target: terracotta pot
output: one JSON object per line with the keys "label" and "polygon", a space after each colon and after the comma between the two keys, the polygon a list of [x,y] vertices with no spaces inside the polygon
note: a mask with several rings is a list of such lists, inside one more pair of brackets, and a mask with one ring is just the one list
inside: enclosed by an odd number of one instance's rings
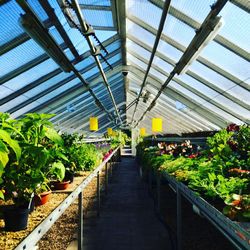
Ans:
{"label": "terracotta pot", "polygon": [[54,182],[53,185],[55,190],[63,190],[67,189],[70,183],[70,180],[66,181],[58,182],[60,181],[56,182]]}
{"label": "terracotta pot", "polygon": [[34,196],[35,206],[38,206],[43,205],[48,202],[51,192],[52,191],[46,191],[48,192],[44,192],[38,195],[36,195]]}

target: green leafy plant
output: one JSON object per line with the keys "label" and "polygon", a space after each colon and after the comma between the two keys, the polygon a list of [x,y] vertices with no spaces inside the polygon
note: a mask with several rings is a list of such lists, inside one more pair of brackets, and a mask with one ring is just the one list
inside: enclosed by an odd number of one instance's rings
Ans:
{"label": "green leafy plant", "polygon": [[[20,159],[21,155],[21,149],[18,142],[12,138],[13,136],[12,134],[16,129],[11,120],[9,115],[4,113],[0,113],[0,188],[3,182],[2,175],[4,174],[6,165],[11,161],[16,161],[17,163]],[[0,199],[4,199],[4,195],[5,191],[2,187],[2,189],[0,189]]]}
{"label": "green leafy plant", "polygon": [[[207,139],[207,143],[208,149],[202,153],[196,152],[187,158],[185,154],[177,153],[175,157],[162,157],[162,155],[171,154],[171,150],[167,149],[175,147],[176,150],[182,149],[181,145],[176,147],[175,144],[158,143],[161,147],[149,147],[148,143],[153,143],[146,141],[140,142],[137,148],[138,158],[143,165],[146,164],[152,168],[159,167],[161,164],[160,170],[166,172],[170,175],[174,176],[177,180],[186,182],[189,187],[197,193],[205,197],[212,198],[212,200],[221,200],[227,205],[224,210],[224,213],[239,220],[243,219],[249,221],[249,195],[250,181],[249,177],[250,171],[250,128],[246,125],[239,126],[231,123],[227,128],[217,132],[214,136]],[[241,197],[237,201],[236,197]]]}
{"label": "green leafy plant", "polygon": [[[63,140],[53,127],[53,124],[48,120],[54,115],[40,114],[32,113],[34,114],[28,114],[23,118],[15,122],[13,120],[8,124],[5,117],[2,123],[4,127],[11,131],[22,149],[22,153],[18,161],[10,162],[6,165],[4,174],[3,175],[3,186],[7,191],[6,198],[14,198],[15,204],[20,204],[29,200],[31,196],[36,190],[39,187],[48,188],[48,182],[50,181],[50,177],[61,178],[64,171],[61,169],[64,167],[60,160],[67,160],[63,153]],[[12,124],[15,124],[15,128],[11,127]]]}

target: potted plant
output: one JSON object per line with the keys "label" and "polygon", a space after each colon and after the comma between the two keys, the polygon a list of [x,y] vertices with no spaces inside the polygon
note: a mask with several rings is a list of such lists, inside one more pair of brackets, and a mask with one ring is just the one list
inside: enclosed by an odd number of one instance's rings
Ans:
{"label": "potted plant", "polygon": [[[13,120],[11,120],[8,114],[0,113],[0,199],[8,199],[8,196],[14,195],[17,193],[13,193],[12,186],[8,186],[8,180],[6,183],[6,177],[9,173],[9,167],[17,164],[20,160],[22,152],[18,142],[12,138],[14,134],[18,131],[14,124]],[[9,206],[5,206],[3,212],[5,224],[5,229],[9,231],[16,231],[21,230],[27,227],[28,215],[29,213],[30,201],[28,207],[22,207],[23,204],[17,203],[14,205]]]}
{"label": "potted plant", "polygon": [[79,139],[77,134],[65,134],[65,133],[60,136],[63,138],[64,144],[64,154],[67,158],[67,160],[63,162],[65,167],[65,180],[69,180],[71,184],[73,182],[75,173],[77,169],[76,164],[76,153],[78,146],[78,139]]}

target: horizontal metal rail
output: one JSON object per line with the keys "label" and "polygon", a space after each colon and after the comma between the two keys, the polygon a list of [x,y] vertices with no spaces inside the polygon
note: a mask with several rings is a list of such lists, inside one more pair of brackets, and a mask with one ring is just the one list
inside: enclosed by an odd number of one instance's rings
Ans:
{"label": "horizontal metal rail", "polygon": [[90,143],[103,142],[110,142],[111,139],[109,138],[85,138],[87,139],[83,139],[82,142],[86,143]]}
{"label": "horizontal metal rail", "polygon": [[[81,197],[82,192],[88,185],[98,174],[114,156],[116,159],[116,154],[119,153],[119,147],[113,151],[111,155],[98,166],[80,185],[71,193],[69,195],[60,205],[53,210],[53,212],[48,215],[26,238],[22,241],[20,243],[15,249],[18,250],[23,250],[34,249],[34,248],[37,243],[42,237],[52,226],[56,221],[65,211],[77,198]],[[83,199],[79,199],[80,202]]]}

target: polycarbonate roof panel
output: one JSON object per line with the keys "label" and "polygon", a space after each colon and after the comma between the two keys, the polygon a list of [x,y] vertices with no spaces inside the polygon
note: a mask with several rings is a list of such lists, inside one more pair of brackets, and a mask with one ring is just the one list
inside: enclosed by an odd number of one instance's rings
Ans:
{"label": "polycarbonate roof panel", "polygon": [[156,56],[155,56],[153,61],[153,65],[155,65],[159,67],[167,73],[169,74],[172,71],[174,67],[162,59]]}
{"label": "polycarbonate roof panel", "polygon": [[47,14],[42,7],[38,1],[39,0],[27,0],[27,1],[30,6],[34,11],[35,13],[41,21],[46,21],[44,20],[48,19],[48,15]]}
{"label": "polycarbonate roof panel", "polygon": [[127,33],[132,35],[136,37],[137,38],[142,38],[144,43],[150,46],[150,45],[154,44],[155,38],[155,36],[151,33],[147,31],[140,26],[134,23],[128,19],[126,21],[127,29]]}
{"label": "polycarbonate roof panel", "polygon": [[145,70],[146,70],[147,66],[147,64],[143,63],[143,62],[132,55],[128,53],[127,55],[127,59],[129,63],[133,65],[134,64],[139,67],[140,67]]}
{"label": "polycarbonate roof panel", "polygon": [[236,118],[225,112],[219,108],[200,97],[192,92],[181,86],[177,83],[173,81],[171,81],[169,85],[169,87],[175,88],[178,91],[182,93],[192,100],[193,100],[197,103],[197,107],[203,106],[206,109],[211,110],[211,111],[227,120],[227,121],[237,123],[241,122],[240,120]]}
{"label": "polycarbonate roof panel", "polygon": [[0,42],[0,46],[7,43],[8,42],[22,34],[23,32],[22,28],[18,25],[18,20],[20,16],[21,12],[22,14],[23,12],[19,6],[17,5],[15,1],[10,1],[2,5],[0,5],[0,23],[1,31]]}
{"label": "polycarbonate roof panel", "polygon": [[61,45],[64,41],[63,40],[61,36],[55,26],[53,26],[49,28],[49,32],[53,37],[57,44]]}
{"label": "polycarbonate roof panel", "polygon": [[[8,81],[3,85],[6,86],[6,87],[15,91],[16,91],[25,86],[44,75],[49,73],[56,69],[58,69],[58,65],[51,59],[49,59],[45,61],[27,71]],[[2,93],[0,93],[0,98],[3,98]]]}
{"label": "polycarbonate roof panel", "polygon": [[[4,54],[0,56],[0,77],[1,77],[10,72],[16,69],[34,59],[44,54],[44,52],[37,43],[32,40],[28,40],[27,42],[23,43],[11,50]],[[15,60],[12,59],[15,58]]]}
{"label": "polycarbonate roof panel", "polygon": [[195,34],[195,30],[186,24],[174,17],[170,15],[165,25],[162,33],[168,36],[186,47],[188,46],[192,39]]}
{"label": "polycarbonate roof panel", "polygon": [[[249,27],[250,19],[250,14],[240,8],[229,2],[228,2],[225,7],[220,13],[223,18],[225,23],[220,32],[221,35],[228,39],[232,42],[239,45],[242,48],[248,51],[249,53],[250,49],[250,41],[249,43],[250,31]],[[249,0],[248,3],[249,5]]]}
{"label": "polycarbonate roof panel", "polygon": [[[210,101],[216,101],[221,107],[221,108],[225,107],[230,110],[232,110],[232,112],[239,113],[241,116],[246,117],[250,115],[250,112],[239,105],[235,103],[229,99],[225,97],[224,97],[219,93],[206,86],[198,81],[195,80],[190,77],[189,77],[187,81],[185,81],[186,86],[193,89],[192,91],[195,92],[200,93],[200,95],[205,95],[209,102]],[[184,80],[184,76],[183,78],[179,78],[179,79]]]}
{"label": "polycarbonate roof panel", "polygon": [[220,45],[219,44],[212,41],[213,42],[210,42],[208,46],[206,46],[200,55],[204,57],[210,61],[211,62],[217,65],[235,76],[244,81],[246,78],[250,77],[250,62],[248,62],[239,56]]}
{"label": "polycarbonate roof panel", "polygon": [[[159,103],[149,113],[143,123],[150,127],[149,118],[164,110],[164,119],[170,119],[171,123],[167,128],[174,132],[216,129],[230,122],[241,123],[250,119],[250,112],[246,109],[250,103],[250,95],[247,89],[250,84],[250,69],[249,61],[240,57],[241,53],[247,58],[250,47],[249,41],[250,33],[247,25],[250,21],[250,14],[228,1],[220,13],[225,23],[215,40],[209,44],[202,52],[198,61],[193,62],[184,75],[176,75],[159,98]],[[0,79],[3,83],[0,87],[0,98],[3,104],[0,111],[12,110],[14,118],[34,110],[40,112],[55,112],[58,116],[52,119],[60,125],[67,131],[79,130],[83,127],[88,127],[88,117],[93,113],[100,115],[100,125],[104,127],[109,123],[107,116],[94,104],[94,100],[77,78],[73,77],[73,73],[62,73],[59,67],[52,59],[48,59],[36,65],[35,61],[45,54],[44,50],[26,35],[18,23],[18,19],[23,12],[16,1],[10,0],[0,6],[0,46],[3,45],[0,60]],[[140,101],[136,114],[142,114],[158,92],[158,88],[164,83],[170,73],[195,35],[195,28],[199,27],[209,13],[214,0],[201,1],[191,0],[172,0],[162,35],[146,83],[146,89],[152,93],[150,101],[146,105]],[[127,64],[132,66],[128,75],[129,83],[129,91],[139,92],[152,50],[162,13],[163,0],[126,0],[127,11],[126,24],[126,38]],[[107,109],[114,109],[111,99],[93,58],[88,52],[89,47],[84,37],[77,29],[70,27],[56,0],[48,0],[65,32],[64,36],[37,0],[28,0],[36,15],[49,26],[48,30],[58,44],[66,46],[64,52],[91,85],[94,92],[103,103]],[[104,0],[78,0],[84,16],[89,24],[101,28],[94,32],[101,42],[105,42],[108,53],[108,62],[113,65],[120,65],[112,71],[103,60],[102,65],[107,74],[107,78],[117,104],[125,101],[124,77],[121,73],[122,56],[123,43],[121,43],[119,35],[124,33],[115,31],[113,18],[120,19],[120,6],[110,6],[116,1]],[[80,62],[65,38],[66,33],[77,51],[84,59]],[[176,109],[176,101],[183,103],[187,108],[180,110]],[[3,77],[13,71],[17,72],[12,79]],[[127,111],[131,120],[133,108]],[[135,100],[128,94],[130,101]],[[93,39],[94,45],[99,44]],[[33,67],[28,69],[31,62]],[[240,3],[246,4],[247,0]],[[119,27],[124,27],[122,22]]]}
{"label": "polycarbonate roof panel", "polygon": [[85,19],[88,20],[88,23],[93,26],[97,26],[112,27],[115,25],[113,23],[112,12],[110,11],[96,10],[82,9],[83,14]]}
{"label": "polycarbonate roof panel", "polygon": [[136,17],[151,25],[155,28],[157,28],[159,25],[160,20],[162,11],[161,9],[157,7],[153,4],[147,1],[126,1],[128,15],[131,15]]}
{"label": "polycarbonate roof panel", "polygon": [[137,44],[129,39],[128,38],[126,42],[127,48],[128,50],[132,52],[133,50],[133,52],[137,52],[139,54],[147,60],[149,60],[151,53],[147,50],[145,49],[141,46]]}
{"label": "polycarbonate roof panel", "polygon": [[193,19],[197,20],[198,22],[202,22],[207,15],[211,9],[210,5],[214,4],[215,0],[198,1],[196,0],[172,0],[170,5],[179,10]]}
{"label": "polycarbonate roof panel", "polygon": [[191,86],[196,89],[197,88],[201,90],[204,94],[210,95],[216,95],[219,93],[215,91],[214,92],[213,87],[224,87],[219,89],[221,89],[221,94],[228,93],[233,96],[237,98],[246,103],[250,104],[249,93],[248,91],[235,84],[231,83],[233,82],[228,82],[228,86],[224,85],[219,86],[210,82],[211,86],[212,87],[207,87],[206,85],[187,74],[182,74],[184,75],[179,75],[177,78]]}
{"label": "polycarbonate roof panel", "polygon": [[105,6],[109,6],[111,5],[110,0],[79,0],[79,4],[94,5],[94,6],[96,5]]}
{"label": "polycarbonate roof panel", "polygon": [[38,87],[33,88],[29,91],[25,92],[25,96],[27,96],[29,98],[33,97],[38,94],[55,85],[69,77],[73,75],[73,73],[70,73],[70,74],[62,72],[54,77],[53,77],[39,85]]}
{"label": "polycarbonate roof panel", "polygon": [[160,40],[158,47],[158,51],[163,54],[170,58],[171,59],[177,62],[181,57],[183,53],[179,50],[165,42],[166,41]]}
{"label": "polycarbonate roof panel", "polygon": [[[139,41],[137,47],[139,44],[142,48],[144,43],[145,44],[151,48],[153,48],[153,46],[155,39],[155,35],[154,35],[142,27],[136,24],[129,20],[127,20],[127,24],[128,26],[127,31],[129,39],[126,40],[131,41],[135,38]],[[163,54],[164,55],[177,62],[179,60],[183,53],[174,47],[162,40],[160,40],[159,43],[157,50],[158,52]],[[130,48],[131,43],[128,43],[127,45],[128,51]]]}
{"label": "polycarbonate roof panel", "polygon": [[113,36],[117,33],[116,31],[100,30],[96,30],[95,33],[98,38],[101,42],[103,42],[109,38]]}
{"label": "polycarbonate roof panel", "polygon": [[[7,111],[15,107],[23,102],[35,97],[36,95],[41,93],[54,85],[58,84],[58,80],[57,80],[59,77],[62,78],[62,76],[61,74],[53,78],[39,86],[27,92],[23,95],[18,96],[17,98],[13,99],[0,107],[4,109]],[[71,87],[71,83],[72,81],[68,81],[64,86],[65,89],[67,89]],[[49,95],[52,99],[54,97],[52,96],[54,92],[50,92],[47,96]],[[40,105],[41,102],[42,101],[38,101]],[[79,80],[77,78],[78,84],[79,82]],[[75,80],[72,80],[76,82],[76,78]],[[43,100],[41,97],[40,100]]]}
{"label": "polycarbonate roof panel", "polygon": [[238,94],[243,95],[239,98],[246,102],[249,102],[249,92],[244,90],[243,89],[243,88],[238,86],[233,82],[219,74],[200,63],[196,61],[190,66],[189,70],[193,71],[194,72],[218,87],[225,91],[229,91],[233,92],[237,90],[238,88]]}

